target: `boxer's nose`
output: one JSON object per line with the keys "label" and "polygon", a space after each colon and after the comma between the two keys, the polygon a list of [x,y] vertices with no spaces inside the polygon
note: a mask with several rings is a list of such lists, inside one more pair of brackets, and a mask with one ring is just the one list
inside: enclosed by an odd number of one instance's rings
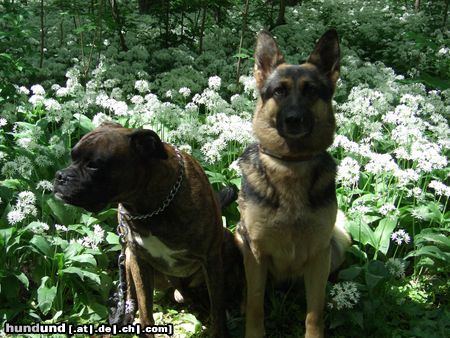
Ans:
{"label": "boxer's nose", "polygon": [[57,171],[55,175],[55,178],[58,183],[64,183],[68,181],[69,175],[63,171]]}

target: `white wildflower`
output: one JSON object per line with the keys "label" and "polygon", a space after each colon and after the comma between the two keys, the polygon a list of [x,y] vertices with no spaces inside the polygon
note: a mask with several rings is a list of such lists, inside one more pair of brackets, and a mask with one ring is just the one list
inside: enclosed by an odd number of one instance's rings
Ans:
{"label": "white wildflower", "polygon": [[408,233],[403,229],[399,229],[399,230],[393,233],[392,232],[391,239],[398,245],[400,245],[404,243],[406,244],[410,243],[411,238],[410,237]]}
{"label": "white wildflower", "polygon": [[184,97],[186,98],[190,96],[191,95],[191,91],[190,89],[186,87],[183,87],[179,89],[179,93]]}
{"label": "white wildflower", "polygon": [[397,210],[396,209],[395,205],[391,203],[387,203],[380,207],[379,210],[380,214],[384,215],[385,216],[393,211]]}
{"label": "white wildflower", "polygon": [[49,225],[43,222],[33,222],[33,224],[30,228],[31,231],[36,234],[41,234],[49,230]]}
{"label": "white wildflower", "polygon": [[436,180],[432,180],[428,185],[428,187],[434,190],[436,195],[440,196],[444,195],[445,196],[450,197],[450,187],[441,182]]}
{"label": "white wildflower", "polygon": [[396,278],[404,278],[405,276],[405,272],[406,266],[405,262],[401,259],[395,258],[389,258],[387,262],[385,264],[386,269],[388,270],[390,274]]}
{"label": "white wildflower", "polygon": [[92,227],[94,227],[94,240],[96,244],[97,244],[103,241],[105,235],[105,231],[103,230],[99,224],[96,224]]}
{"label": "white wildflower", "polygon": [[331,299],[328,305],[331,308],[336,308],[337,310],[346,309],[350,309],[354,307],[358,302],[360,298],[360,293],[356,283],[349,281],[338,283],[331,288],[330,293]]}
{"label": "white wildflower", "polygon": [[14,225],[24,220],[26,216],[21,210],[17,209],[10,211],[7,216],[7,217],[9,224]]}
{"label": "white wildflower", "polygon": [[135,89],[140,93],[146,93],[150,91],[149,87],[149,83],[145,80],[137,80],[135,83]]}
{"label": "white wildflower", "polygon": [[30,91],[24,86],[20,86],[17,90],[18,94],[20,94],[29,95],[30,93]]}
{"label": "white wildflower", "polygon": [[192,154],[192,147],[188,144],[183,144],[178,147],[179,150],[185,152],[189,154]]}
{"label": "white wildflower", "polygon": [[256,81],[254,77],[255,76],[249,76],[243,75],[239,77],[239,82],[244,85],[244,92],[248,95],[255,99],[257,98],[257,94]]}
{"label": "white wildflower", "polygon": [[45,95],[45,91],[43,87],[39,84],[38,84],[31,86],[31,90],[33,93],[33,94],[42,96]]}
{"label": "white wildflower", "polygon": [[55,99],[49,98],[51,99],[46,99],[43,101],[44,107],[45,105],[46,110],[51,111],[60,111],[62,107],[61,106],[59,102],[58,103]]}
{"label": "white wildflower", "polygon": [[172,98],[173,94],[172,90],[168,90],[167,92],[166,90],[165,97],[170,98]]}
{"label": "white wildflower", "polygon": [[38,106],[43,104],[45,99],[44,96],[38,95],[32,95],[29,99],[29,101],[33,106],[34,107]]}
{"label": "white wildflower", "polygon": [[379,174],[385,172],[390,172],[390,171],[394,172],[398,170],[398,166],[397,165],[393,160],[391,155],[387,154],[382,154],[374,153],[370,155],[370,162],[364,166],[367,172],[374,174]]}
{"label": "white wildflower", "polygon": [[211,89],[216,91],[220,89],[221,85],[221,78],[218,76],[213,76],[208,79],[208,87]]}
{"label": "white wildflower", "polygon": [[343,186],[348,186],[346,187],[354,186],[358,184],[360,171],[360,167],[357,161],[349,157],[345,157],[341,162],[338,168],[337,173],[337,181],[342,182]]}
{"label": "white wildflower", "polygon": [[144,104],[144,98],[142,96],[138,95],[134,95],[131,99],[132,100],[130,100],[133,104],[138,105]]}
{"label": "white wildflower", "polygon": [[239,160],[235,160],[229,165],[229,169],[236,173],[237,176],[240,177],[242,176],[242,172],[239,164]]}
{"label": "white wildflower", "polygon": [[95,115],[94,116],[92,120],[93,125],[96,127],[100,126],[103,123],[109,121],[111,121],[111,118],[107,115],[101,112],[100,112]]}
{"label": "white wildflower", "polygon": [[68,228],[66,226],[58,224],[55,224],[55,230],[63,232],[67,232],[68,230]]}
{"label": "white wildflower", "polygon": [[4,118],[0,118],[0,127],[3,127],[7,125],[7,120]]}
{"label": "white wildflower", "polygon": [[94,240],[88,236],[86,236],[80,239],[76,240],[76,242],[85,247],[89,249],[98,249],[98,247]]}
{"label": "white wildflower", "polygon": [[33,204],[36,202],[36,198],[34,194],[30,191],[23,191],[18,194],[18,202],[16,202],[20,205],[28,205]]}
{"label": "white wildflower", "polygon": [[354,205],[356,206],[352,206],[349,210],[349,214],[356,216],[361,216],[366,214],[370,212],[371,210],[370,208],[364,205]]}
{"label": "white wildflower", "polygon": [[37,183],[36,188],[38,190],[48,191],[52,191],[53,190],[53,186],[52,182],[51,182],[47,180],[42,180]]}

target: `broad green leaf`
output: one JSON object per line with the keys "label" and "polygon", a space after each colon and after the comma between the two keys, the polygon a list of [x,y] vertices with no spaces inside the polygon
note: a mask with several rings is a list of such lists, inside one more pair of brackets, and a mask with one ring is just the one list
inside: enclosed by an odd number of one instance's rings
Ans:
{"label": "broad green leaf", "polygon": [[15,190],[23,190],[24,185],[23,182],[17,179],[7,179],[2,181],[1,180],[1,185],[10,189]]}
{"label": "broad green leaf", "polygon": [[364,245],[368,244],[375,248],[376,248],[377,244],[376,237],[375,239],[374,233],[367,223],[366,223],[362,221],[359,222],[351,221],[347,223],[347,227],[353,239],[354,240]]}
{"label": "broad green leaf", "polygon": [[345,281],[353,280],[361,274],[362,268],[359,266],[352,266],[352,267],[342,270],[339,272],[338,277],[341,280],[347,280]]}
{"label": "broad green leaf", "polygon": [[107,232],[106,238],[106,242],[109,244],[113,245],[120,244],[119,237],[119,236],[111,232]]}
{"label": "broad green leaf", "polygon": [[437,245],[441,245],[449,250],[450,250],[450,238],[440,233],[436,233],[432,231],[429,231],[425,232],[425,230],[431,230],[432,229],[426,229],[423,231],[418,235],[416,237],[416,243],[422,242],[425,241],[436,243]]}
{"label": "broad green leaf", "polygon": [[382,277],[387,277],[389,274],[386,268],[384,263],[380,261],[375,260],[370,262],[367,267],[367,271],[375,275]]}
{"label": "broad green leaf", "polygon": [[425,246],[418,249],[409,253],[405,258],[413,257],[416,256],[416,257],[425,256],[436,259],[448,263],[450,263],[450,253],[444,252],[437,247],[433,246],[429,245],[431,246]]}
{"label": "broad green leaf", "polygon": [[9,227],[11,228],[1,229],[0,230],[0,238],[2,238],[3,239],[5,244],[8,243],[8,242],[13,235],[18,230],[14,227]]}
{"label": "broad green leaf", "polygon": [[30,242],[38,251],[48,257],[52,257],[53,253],[51,247],[49,243],[43,236],[39,235],[34,235]]}
{"label": "broad green leaf", "polygon": [[57,293],[57,289],[55,286],[49,287],[48,288],[46,284],[50,277],[46,276],[41,279],[41,284],[37,291],[38,305],[39,308],[45,316],[50,310],[51,310],[53,302],[55,298]]}
{"label": "broad green leaf", "polygon": [[15,274],[15,275],[18,280],[24,285],[27,290],[28,290],[29,286],[29,281],[26,275],[22,272],[21,272],[17,274]]}
{"label": "broad green leaf", "polygon": [[376,239],[378,244],[377,249],[385,255],[389,248],[391,240],[391,235],[397,224],[397,218],[394,219],[387,218],[380,220],[379,224],[375,230],[374,235]]}
{"label": "broad green leaf", "polygon": [[241,177],[237,178],[234,178],[230,180],[230,184],[231,183],[239,188],[241,187],[241,183],[242,179]]}
{"label": "broad green leaf", "polygon": [[93,266],[97,266],[97,263],[93,255],[89,254],[82,254],[80,255],[74,256],[70,258],[70,261],[76,262],[89,264]]}
{"label": "broad green leaf", "polygon": [[73,224],[79,219],[80,211],[73,207],[65,204],[62,202],[53,198],[49,198],[46,202],[55,217],[60,224]]}
{"label": "broad green leaf", "polygon": [[61,271],[61,272],[69,274],[75,274],[83,281],[87,278],[91,280],[97,284],[100,285],[100,279],[98,275],[94,273],[87,271],[77,267],[69,267],[62,270]]}
{"label": "broad green leaf", "polygon": [[378,284],[380,281],[384,279],[384,277],[373,274],[367,271],[366,270],[365,277],[366,285],[368,286],[369,290],[373,290]]}
{"label": "broad green leaf", "polygon": [[82,132],[86,133],[94,129],[94,126],[91,119],[82,114],[74,114],[74,118],[75,116],[76,120],[72,121],[81,128]]}

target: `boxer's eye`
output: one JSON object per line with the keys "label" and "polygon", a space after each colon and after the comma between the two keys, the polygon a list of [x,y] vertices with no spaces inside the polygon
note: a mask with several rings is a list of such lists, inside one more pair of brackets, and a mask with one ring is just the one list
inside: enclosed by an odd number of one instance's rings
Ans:
{"label": "boxer's eye", "polygon": [[97,161],[92,161],[88,162],[86,166],[89,170],[94,171],[96,171],[100,169],[101,165],[101,163]]}

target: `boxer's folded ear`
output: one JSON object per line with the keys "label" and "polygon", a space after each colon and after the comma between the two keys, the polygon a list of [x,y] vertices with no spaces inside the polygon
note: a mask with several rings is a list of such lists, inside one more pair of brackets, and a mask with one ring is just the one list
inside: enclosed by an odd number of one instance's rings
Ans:
{"label": "boxer's folded ear", "polygon": [[165,150],[164,145],[160,138],[154,131],[147,129],[140,129],[135,131],[129,135],[130,143],[132,149],[136,151],[137,154],[144,159],[154,158],[165,159],[169,158]]}

